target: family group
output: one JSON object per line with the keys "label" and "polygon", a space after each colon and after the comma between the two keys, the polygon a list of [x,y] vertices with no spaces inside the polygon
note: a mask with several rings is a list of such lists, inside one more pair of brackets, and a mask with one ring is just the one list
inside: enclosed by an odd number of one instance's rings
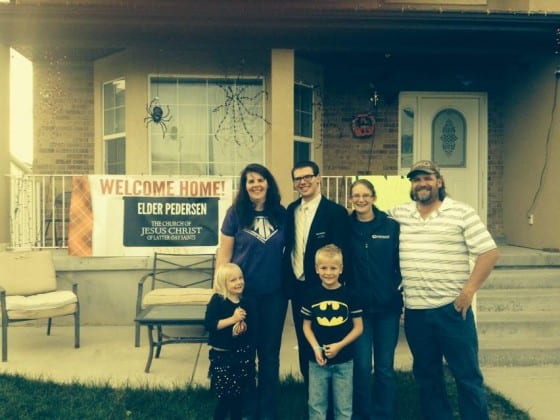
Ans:
{"label": "family group", "polygon": [[241,172],[239,190],[223,221],[216,265],[215,293],[207,307],[205,323],[208,330],[211,386],[218,399],[213,419],[278,419],[279,355],[286,312],[290,301],[298,345],[299,365],[307,390],[309,420],[340,419],[393,419],[395,415],[394,357],[404,308],[404,330],[413,358],[413,372],[418,385],[423,419],[453,419],[443,380],[444,359],[456,381],[460,414],[463,419],[488,420],[488,410],[478,358],[477,334],[471,306],[474,295],[491,272],[499,256],[495,242],[472,207],[448,197],[439,165],[425,160],[414,164],[408,174],[411,201],[385,212],[377,208],[375,187],[366,179],[357,179],[350,188],[351,213],[344,207],[326,198],[321,192],[321,177],[318,165],[313,161],[298,162],[291,171],[294,188],[301,196],[284,209],[276,181],[268,169],[260,164],[250,164]]}

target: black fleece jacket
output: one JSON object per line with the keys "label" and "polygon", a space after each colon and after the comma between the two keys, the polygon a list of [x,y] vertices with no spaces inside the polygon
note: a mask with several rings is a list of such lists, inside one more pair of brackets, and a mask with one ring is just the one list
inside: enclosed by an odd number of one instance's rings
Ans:
{"label": "black fleece jacket", "polygon": [[374,206],[374,220],[367,222],[362,222],[357,219],[355,211],[351,215],[351,227],[352,231],[351,242],[351,264],[353,281],[352,286],[362,298],[363,307],[366,314],[373,314],[381,312],[402,312],[402,294],[399,288],[401,280],[399,261],[399,236],[400,228],[398,222],[388,216],[385,212],[381,211]]}

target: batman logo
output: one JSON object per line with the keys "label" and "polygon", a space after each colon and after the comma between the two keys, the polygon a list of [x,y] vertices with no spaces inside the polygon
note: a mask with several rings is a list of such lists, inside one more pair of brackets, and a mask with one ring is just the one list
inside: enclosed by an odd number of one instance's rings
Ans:
{"label": "batman logo", "polygon": [[320,302],[312,306],[313,312],[317,322],[320,326],[331,327],[339,326],[348,320],[349,314],[349,309],[346,303],[337,301],[329,300]]}

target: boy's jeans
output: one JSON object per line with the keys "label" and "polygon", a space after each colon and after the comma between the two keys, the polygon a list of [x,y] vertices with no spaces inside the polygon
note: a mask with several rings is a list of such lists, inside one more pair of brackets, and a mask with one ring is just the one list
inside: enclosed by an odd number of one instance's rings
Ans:
{"label": "boy's jeans", "polygon": [[309,420],[325,420],[327,416],[328,401],[329,395],[329,382],[332,381],[332,388],[334,412],[334,417],[336,420],[351,419],[352,413],[353,367],[353,360],[344,363],[321,366],[314,362],[309,361],[309,398],[308,402]]}

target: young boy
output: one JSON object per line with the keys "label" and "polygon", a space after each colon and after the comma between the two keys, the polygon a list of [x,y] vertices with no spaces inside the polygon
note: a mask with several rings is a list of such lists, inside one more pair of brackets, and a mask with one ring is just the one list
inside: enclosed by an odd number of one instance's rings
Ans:
{"label": "young boy", "polygon": [[316,271],[321,280],[321,285],[311,289],[307,295],[301,309],[303,319],[303,331],[315,355],[309,362],[309,397],[308,404],[309,420],[325,420],[327,415],[329,382],[332,382],[334,416],[336,420],[350,419],[352,415],[353,375],[353,351],[350,344],[358,338],[363,330],[362,309],[357,300],[339,280],[343,268],[341,249],[331,244],[318,249],[315,256]]}

